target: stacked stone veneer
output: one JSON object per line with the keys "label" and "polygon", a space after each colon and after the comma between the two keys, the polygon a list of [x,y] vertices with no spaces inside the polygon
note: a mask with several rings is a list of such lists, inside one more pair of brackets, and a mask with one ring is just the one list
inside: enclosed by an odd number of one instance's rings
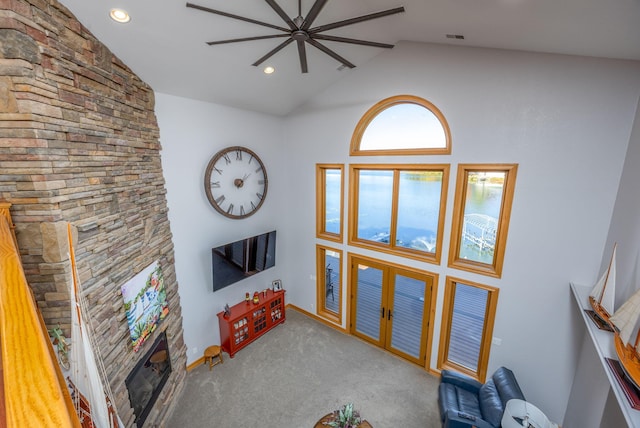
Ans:
{"label": "stacked stone veneer", "polygon": [[12,203],[11,212],[16,228],[24,270],[48,327],[59,324],[68,331],[70,320],[68,286],[70,279],[66,230],[67,221],[74,226],[76,259],[84,295],[88,298],[95,334],[120,416],[127,426],[134,426],[134,417],[125,384],[126,377],[155,340],[159,329],[136,354],[132,349],[120,287],[137,273],[158,259],[164,274],[170,313],[159,328],[167,330],[173,373],[145,423],[149,426],[164,426],[183,387],[186,371],[186,348],[183,341],[181,312],[174,266],[174,252],[167,214],[167,207],[160,155],[159,131],[154,111],[154,92],[78,22],[66,8],[53,0],[0,0],[0,199]]}

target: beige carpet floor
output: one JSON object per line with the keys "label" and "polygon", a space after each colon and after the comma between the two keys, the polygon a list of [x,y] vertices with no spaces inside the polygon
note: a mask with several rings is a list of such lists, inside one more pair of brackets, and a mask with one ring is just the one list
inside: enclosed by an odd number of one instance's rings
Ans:
{"label": "beige carpet floor", "polygon": [[222,428],[251,427],[278,428],[312,428],[321,417],[348,402],[353,402],[364,418],[375,428],[435,428],[440,426],[437,404],[437,391],[438,379],[421,368],[353,337],[341,333],[314,320],[295,310],[288,310],[286,323],[278,326],[236,354],[232,360],[224,353],[224,364],[214,366],[212,372],[203,364],[188,373],[184,391],[169,422],[169,427],[199,427]]}

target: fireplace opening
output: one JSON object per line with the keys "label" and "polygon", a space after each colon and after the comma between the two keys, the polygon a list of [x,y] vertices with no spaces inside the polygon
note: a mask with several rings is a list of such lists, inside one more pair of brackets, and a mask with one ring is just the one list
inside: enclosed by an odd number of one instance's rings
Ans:
{"label": "fireplace opening", "polygon": [[138,428],[142,427],[148,415],[159,395],[171,372],[171,366],[168,345],[165,332],[162,332],[152,347],[136,365],[127,377],[125,381],[131,404],[134,410],[135,422]]}

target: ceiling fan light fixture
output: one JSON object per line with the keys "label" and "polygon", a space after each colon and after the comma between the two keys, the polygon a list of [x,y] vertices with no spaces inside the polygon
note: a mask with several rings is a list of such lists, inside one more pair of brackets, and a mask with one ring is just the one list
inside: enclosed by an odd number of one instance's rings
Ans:
{"label": "ceiling fan light fixture", "polygon": [[131,19],[130,15],[125,10],[121,9],[113,8],[115,9],[111,9],[109,14],[111,19],[119,23],[128,23]]}
{"label": "ceiling fan light fixture", "polygon": [[265,74],[269,75],[274,73],[275,72],[275,68],[272,66],[266,66],[263,70],[264,74]]}

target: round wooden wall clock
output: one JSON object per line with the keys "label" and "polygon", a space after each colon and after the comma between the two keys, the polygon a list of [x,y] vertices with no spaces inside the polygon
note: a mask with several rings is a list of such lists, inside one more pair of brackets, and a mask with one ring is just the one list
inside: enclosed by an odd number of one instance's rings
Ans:
{"label": "round wooden wall clock", "polygon": [[262,206],[266,196],[268,185],[267,174],[264,165],[258,156],[252,151],[246,148],[238,146],[232,146],[224,149],[215,154],[207,166],[204,179],[205,192],[210,203],[220,214],[232,219],[241,219],[251,216]]}

